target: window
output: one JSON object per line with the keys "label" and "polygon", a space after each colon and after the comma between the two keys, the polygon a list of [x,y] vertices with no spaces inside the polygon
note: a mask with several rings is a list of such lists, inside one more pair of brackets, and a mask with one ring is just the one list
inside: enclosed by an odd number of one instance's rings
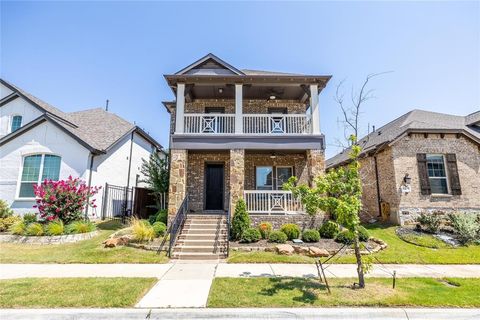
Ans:
{"label": "window", "polygon": [[427,163],[427,168],[429,183],[430,183],[431,193],[436,194],[448,194],[448,190],[445,160],[443,155],[426,155]]}
{"label": "window", "polygon": [[291,167],[277,167],[276,170],[277,177],[276,182],[277,182],[276,189],[278,190],[282,190],[283,184],[287,182],[289,178],[293,176],[293,168]]}
{"label": "window", "polygon": [[273,168],[270,166],[264,166],[260,167],[256,167],[256,189],[259,190],[272,190],[273,188]]}
{"label": "window", "polygon": [[22,174],[20,184],[19,192],[18,194],[19,198],[35,198],[33,185],[38,185],[45,179],[59,180],[59,175],[61,160],[60,156],[38,154],[24,157]]}
{"label": "window", "polygon": [[11,130],[11,132],[13,132],[17,130],[21,127],[22,120],[22,116],[18,115],[16,115],[12,117]]}

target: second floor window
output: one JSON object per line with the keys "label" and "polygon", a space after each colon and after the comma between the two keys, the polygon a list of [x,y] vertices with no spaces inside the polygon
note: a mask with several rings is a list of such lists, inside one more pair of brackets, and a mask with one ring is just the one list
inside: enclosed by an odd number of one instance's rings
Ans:
{"label": "second floor window", "polygon": [[436,194],[448,194],[448,190],[446,169],[444,156],[440,155],[428,154],[426,158],[427,158],[427,167],[429,183],[430,183],[431,193]]}
{"label": "second floor window", "polygon": [[11,130],[11,132],[13,132],[17,130],[21,127],[22,123],[22,116],[18,115],[16,115],[12,117]]}
{"label": "second floor window", "polygon": [[53,155],[39,154],[24,156],[22,174],[20,183],[19,198],[35,198],[33,185],[39,185],[44,179],[58,180],[59,176],[61,161],[61,157]]}

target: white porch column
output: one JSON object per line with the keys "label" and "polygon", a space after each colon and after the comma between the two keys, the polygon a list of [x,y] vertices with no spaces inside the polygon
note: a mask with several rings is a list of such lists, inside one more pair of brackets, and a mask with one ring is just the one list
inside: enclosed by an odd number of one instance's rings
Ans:
{"label": "white porch column", "polygon": [[241,84],[235,84],[235,134],[239,134],[243,133],[243,85]]}
{"label": "white porch column", "polygon": [[319,102],[318,89],[318,85],[314,84],[310,85],[310,104],[311,112],[312,120],[311,118],[312,124],[312,133],[315,134],[320,134],[320,117]]}
{"label": "white porch column", "polygon": [[175,113],[176,111],[175,126],[175,133],[183,133],[184,131],[184,117],[185,95],[185,84],[183,83],[178,83],[177,86],[176,108]]}

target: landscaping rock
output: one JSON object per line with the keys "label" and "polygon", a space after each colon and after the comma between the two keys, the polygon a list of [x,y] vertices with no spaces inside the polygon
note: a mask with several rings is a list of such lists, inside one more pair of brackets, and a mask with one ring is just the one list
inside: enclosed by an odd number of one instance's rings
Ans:
{"label": "landscaping rock", "polygon": [[293,247],[291,245],[287,244],[280,244],[275,247],[277,252],[277,253],[285,255],[290,255],[294,253],[295,251]]}
{"label": "landscaping rock", "polygon": [[327,257],[329,256],[329,252],[327,250],[311,246],[312,247],[308,247],[308,255],[312,257]]}
{"label": "landscaping rock", "polygon": [[295,253],[300,254],[308,254],[309,250],[308,247],[303,246],[299,246],[295,245],[293,246]]}
{"label": "landscaping rock", "polygon": [[103,241],[104,247],[115,247],[121,245],[126,245],[131,240],[130,238],[126,236],[122,236],[122,237],[106,239],[108,240]]}

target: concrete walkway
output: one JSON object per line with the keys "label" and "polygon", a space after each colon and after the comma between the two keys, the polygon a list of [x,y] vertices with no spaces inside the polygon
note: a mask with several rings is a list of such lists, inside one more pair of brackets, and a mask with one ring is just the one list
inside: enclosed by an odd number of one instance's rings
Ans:
{"label": "concrete walkway", "polygon": [[5,320],[61,320],[96,319],[110,320],[123,319],[160,319],[164,320],[183,319],[317,319],[340,320],[354,319],[361,320],[378,320],[382,319],[401,320],[471,320],[480,318],[480,309],[412,308],[287,308],[256,309],[246,308],[239,309],[151,309],[147,310],[137,309],[34,309],[0,310],[0,319]]}
{"label": "concrete walkway", "polygon": [[[140,301],[135,307],[139,308],[205,308],[212,282],[215,277],[312,277],[318,277],[316,266],[311,264],[233,264],[210,262],[193,262],[183,263],[179,261],[165,264],[4,264],[0,265],[0,279],[8,279],[30,277],[49,277],[53,278],[72,277],[155,277],[160,279],[155,285]],[[480,265],[374,265],[367,277],[391,277],[392,271],[396,271],[397,277],[480,277]],[[350,264],[337,264],[328,266],[326,270],[327,277],[356,277],[356,265]]]}

